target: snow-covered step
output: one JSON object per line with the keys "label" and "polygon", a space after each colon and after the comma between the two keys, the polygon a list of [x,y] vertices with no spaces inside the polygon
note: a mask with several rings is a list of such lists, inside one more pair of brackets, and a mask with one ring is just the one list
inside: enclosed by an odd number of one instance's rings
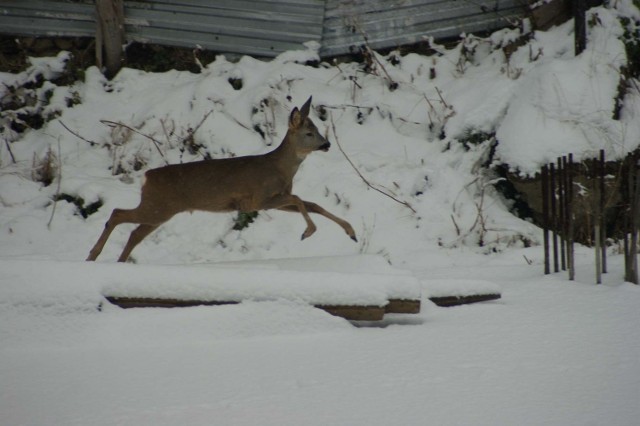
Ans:
{"label": "snow-covered step", "polygon": [[[110,302],[122,307],[173,307],[205,305],[219,305],[249,301],[288,300],[309,304],[341,317],[353,320],[380,320],[385,313],[417,313],[420,309],[421,290],[418,280],[410,274],[390,271],[376,260],[355,257],[350,259],[326,258],[293,259],[253,262],[243,262],[215,265],[154,267],[144,273],[144,278],[140,279],[141,270],[129,277],[122,277],[101,287],[101,292]],[[136,268],[149,269],[144,264]]]}
{"label": "snow-covered step", "polygon": [[[418,313],[420,308],[421,289],[418,280],[411,274],[392,269],[383,258],[372,256],[348,256],[342,257],[267,260],[213,264],[179,265],[142,265],[93,262],[0,261],[3,272],[16,276],[15,290],[26,304],[58,304],[69,306],[80,298],[86,299],[87,303],[97,305],[105,298],[124,306],[174,306],[209,305],[258,301],[285,300],[317,306],[334,314],[352,319],[376,319],[387,313]],[[52,276],[65,278],[52,284]]]}
{"label": "snow-covered step", "polygon": [[228,304],[249,301],[269,301],[282,300],[313,305],[336,315],[355,320],[380,320],[385,313],[417,313],[420,309],[421,290],[419,282],[413,275],[395,271],[376,257],[356,257],[290,260],[186,265],[144,265],[85,262],[23,261],[0,261],[0,268],[6,276],[13,277],[1,290],[5,297],[26,306],[58,306],[60,310],[95,309],[106,300],[122,306],[183,306]]}

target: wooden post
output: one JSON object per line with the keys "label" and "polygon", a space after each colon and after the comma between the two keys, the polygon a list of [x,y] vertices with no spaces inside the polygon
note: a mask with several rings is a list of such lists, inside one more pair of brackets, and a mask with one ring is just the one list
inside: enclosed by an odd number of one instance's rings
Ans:
{"label": "wooden post", "polygon": [[549,243],[549,179],[548,166],[544,165],[541,170],[542,200],[542,217],[544,248],[544,274],[550,274],[550,266]]}
{"label": "wooden post", "polygon": [[631,187],[631,153],[623,161],[622,177],[623,183],[622,191],[624,209],[623,210],[624,217],[623,221],[624,233],[624,249],[625,271],[625,281],[631,282],[631,272],[630,249],[629,241],[631,225],[630,211],[631,209],[630,201]]}
{"label": "wooden post", "polygon": [[123,47],[125,42],[124,21],[124,11],[123,0],[96,0],[96,21],[97,25],[96,36],[96,60],[97,64],[100,69],[105,68],[105,75],[110,79],[114,77],[121,68]]}
{"label": "wooden post", "polygon": [[623,166],[622,179],[624,183],[622,190],[623,204],[625,206],[624,211],[624,280],[632,283],[634,278],[633,263],[633,241],[632,234],[634,234],[632,213],[633,209],[634,180],[634,165],[636,164],[633,153],[630,153],[624,160]]}
{"label": "wooden post", "polygon": [[592,194],[592,202],[594,218],[594,238],[595,258],[596,280],[596,284],[602,284],[602,271],[601,228],[601,218],[602,214],[601,210],[600,183],[600,162],[598,157],[593,162],[593,168],[590,174],[593,189]]}
{"label": "wooden post", "polygon": [[562,159],[563,165],[562,179],[563,177],[563,205],[564,212],[563,221],[563,231],[565,246],[565,270],[569,270],[570,266],[569,253],[569,238],[568,231],[569,227],[568,214],[568,178],[567,157],[563,155]]}
{"label": "wooden post", "polygon": [[566,254],[565,250],[566,246],[565,233],[565,209],[564,176],[564,170],[562,158],[558,157],[557,161],[558,177],[558,204],[559,206],[558,227],[560,238],[561,269],[566,271]]}
{"label": "wooden post", "polygon": [[586,46],[586,0],[573,0],[574,29],[574,39],[575,55],[577,56],[585,50]]}
{"label": "wooden post", "polygon": [[631,218],[630,257],[631,268],[630,281],[635,284],[640,284],[638,272],[638,236],[640,221],[638,217],[640,214],[640,168],[638,151],[635,151],[631,158],[630,171],[631,177],[630,179],[633,183],[633,189],[631,193],[630,201],[631,207],[630,212]]}
{"label": "wooden post", "polygon": [[558,216],[556,204],[556,179],[555,166],[553,162],[549,164],[550,183],[551,211],[550,213],[551,221],[550,227],[551,225],[553,240],[553,254],[554,272],[559,272],[558,245],[558,235],[557,222],[558,224],[557,216]]}
{"label": "wooden post", "polygon": [[599,165],[600,177],[599,176],[600,191],[600,233],[601,251],[602,273],[607,273],[607,264],[606,260],[607,256],[606,235],[606,205],[605,188],[606,173],[605,150],[601,148],[600,152]]}
{"label": "wooden post", "polygon": [[569,272],[569,280],[575,280],[574,247],[574,234],[573,205],[573,154],[568,154],[567,169],[566,173],[567,179],[567,186],[566,190],[567,194],[566,198],[567,202],[566,213],[567,211],[567,229],[568,233],[567,238],[567,261]]}
{"label": "wooden post", "polygon": [[595,241],[595,257],[596,279],[596,284],[602,284],[602,260],[601,255],[600,226],[597,221],[594,227]]}

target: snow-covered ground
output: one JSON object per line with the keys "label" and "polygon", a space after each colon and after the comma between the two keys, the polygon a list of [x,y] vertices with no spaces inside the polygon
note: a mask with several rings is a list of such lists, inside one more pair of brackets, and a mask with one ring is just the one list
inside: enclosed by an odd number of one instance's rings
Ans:
{"label": "snow-covered ground", "polygon": [[[86,70],[84,81],[60,87],[48,81],[34,92],[42,99],[25,104],[56,116],[40,129],[17,134],[4,125],[0,150],[0,425],[281,425],[285,424],[402,425],[635,425],[640,417],[640,288],[622,281],[622,260],[613,246],[604,286],[593,285],[593,252],[577,248],[577,278],[569,283],[564,273],[543,277],[539,228],[510,214],[509,205],[493,188],[494,174],[483,165],[488,159],[526,175],[563,153],[586,159],[604,147],[608,158],[622,157],[640,144],[640,93],[632,87],[622,101],[620,120],[613,119],[621,67],[627,62],[619,16],[640,22],[640,12],[628,0],[590,11],[588,51],[574,57],[571,22],[533,36],[507,59],[502,47],[522,34],[504,29],[485,39],[469,36],[457,47],[434,56],[378,57],[377,69],[368,73],[357,63],[311,67],[299,63],[317,57],[312,47],[265,62],[246,57],[235,63],[220,57],[198,74],[176,71],[154,74],[125,68],[110,83],[94,68]],[[283,138],[289,112],[313,94],[312,119],[334,145],[328,153],[313,153],[302,163],[293,192],[352,222],[360,241],[354,244],[340,228],[322,218],[315,219],[318,229],[310,239],[299,241],[305,223],[299,215],[263,211],[247,229],[232,230],[234,214],[180,214],[147,238],[131,255],[137,264],[114,264],[132,228],[124,224],[113,233],[97,263],[83,262],[113,208],[135,208],[144,170],[165,164],[268,152]],[[307,305],[312,298],[350,298],[379,304],[382,289],[395,280],[417,285],[423,301],[419,315],[389,315],[377,326],[350,323]],[[237,305],[175,309],[119,309],[105,302],[103,294],[133,289],[181,296],[202,290],[208,279],[247,301]],[[0,75],[2,97],[27,95],[10,87],[58,75],[67,55],[36,60],[26,73]],[[456,308],[437,308],[428,296],[472,292],[500,289],[501,300]],[[84,219],[68,201],[52,202],[58,193],[82,198],[85,206],[100,199],[104,205]],[[367,181],[407,204],[396,202],[367,187],[338,148],[337,141]],[[50,186],[38,181],[47,152],[54,167]],[[127,124],[113,128],[100,120]],[[240,91],[229,83],[242,80]]]}
{"label": "snow-covered ground", "polygon": [[[640,415],[637,399],[640,386],[640,288],[621,281],[620,257],[613,258],[606,285],[592,285],[590,251],[578,251],[578,280],[568,283],[565,273],[542,278],[539,249],[524,249],[490,257],[455,251],[432,252],[416,274],[424,284],[474,278],[502,287],[503,300],[454,308],[439,308],[424,299],[422,314],[390,317],[383,328],[357,328],[346,321],[300,303],[280,300],[250,301],[235,306],[123,310],[105,305],[100,313],[93,284],[74,277],[90,273],[86,265],[43,263],[47,275],[34,281],[39,264],[25,260],[3,275],[0,327],[0,409],[3,425],[274,425],[293,424],[316,425],[423,425],[634,425]],[[99,267],[101,283],[120,275],[121,264]],[[79,269],[85,272],[66,278],[66,271]],[[184,271],[187,279],[189,267],[178,266]],[[535,263],[528,266],[523,254]]]}

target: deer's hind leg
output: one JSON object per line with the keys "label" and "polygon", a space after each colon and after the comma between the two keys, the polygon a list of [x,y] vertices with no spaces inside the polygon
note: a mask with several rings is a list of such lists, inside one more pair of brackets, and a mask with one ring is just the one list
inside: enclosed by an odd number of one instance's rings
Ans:
{"label": "deer's hind leg", "polygon": [[[357,240],[355,232],[351,225],[346,221],[334,215],[323,208],[317,204],[309,201],[300,200],[306,212],[315,213],[323,216],[334,222],[343,228],[343,229],[351,239],[357,242]],[[302,212],[298,204],[292,204],[288,205],[279,207],[279,210],[287,211],[292,212]]]}
{"label": "deer's hind leg", "polygon": [[[123,209],[114,209],[110,217],[105,224],[105,228],[97,241],[91,250],[86,260],[93,261],[100,255],[108,239],[117,225],[124,223],[137,223],[141,225],[132,232],[129,241],[120,257],[121,260],[128,250],[127,256],[122,261],[126,260],[131,251],[140,241],[160,225],[165,222],[173,216],[173,214],[168,214],[158,217],[157,212],[155,214],[151,211],[142,207],[142,205],[134,209],[127,210]],[[150,225],[153,228],[145,233],[142,231],[147,229]]]}
{"label": "deer's hind leg", "polygon": [[114,209],[110,217],[105,224],[104,229],[102,233],[93,247],[90,251],[86,261],[94,261],[99,256],[102,251],[104,246],[111,234],[115,227],[121,223],[124,223],[123,217],[126,216],[127,210],[118,209]]}
{"label": "deer's hind leg", "polygon": [[160,226],[158,224],[156,225],[142,224],[132,231],[128,240],[117,262],[125,262],[128,258],[134,248],[147,236]]}
{"label": "deer's hind leg", "polygon": [[262,206],[265,209],[280,209],[280,210],[297,212],[301,213],[307,225],[307,227],[302,235],[301,239],[303,240],[309,237],[316,231],[316,227],[310,217],[304,204],[305,202],[295,195],[291,194],[283,194],[275,197],[270,200]]}

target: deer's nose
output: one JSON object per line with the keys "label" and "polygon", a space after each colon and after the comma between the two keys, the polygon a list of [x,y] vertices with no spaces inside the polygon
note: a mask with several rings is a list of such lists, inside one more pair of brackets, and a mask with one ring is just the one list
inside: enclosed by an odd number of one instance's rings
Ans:
{"label": "deer's nose", "polygon": [[323,144],[317,149],[326,152],[328,151],[331,145],[329,142],[327,142]]}

